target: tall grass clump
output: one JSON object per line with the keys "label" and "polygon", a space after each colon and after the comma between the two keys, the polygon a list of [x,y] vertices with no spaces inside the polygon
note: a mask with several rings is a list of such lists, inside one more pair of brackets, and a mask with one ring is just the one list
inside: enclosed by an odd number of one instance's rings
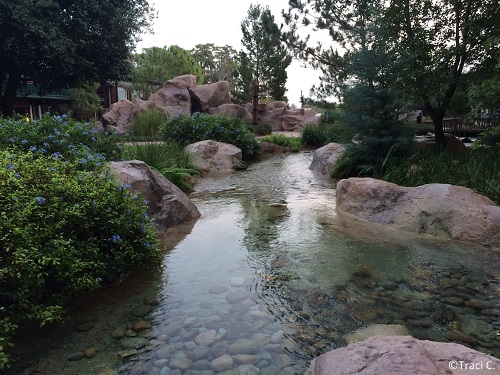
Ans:
{"label": "tall grass clump", "polygon": [[156,108],[152,108],[144,111],[140,111],[136,112],[135,116],[132,123],[131,130],[131,135],[137,137],[153,137],[159,135],[161,127],[167,119],[167,117],[161,109]]}
{"label": "tall grass clump", "polygon": [[447,151],[423,151],[412,155],[400,160],[388,159],[383,173],[378,174],[374,177],[403,186],[418,186],[431,183],[442,183],[468,187],[473,190],[492,199],[496,204],[500,204],[500,150],[496,148],[478,148],[465,155],[453,156]]}
{"label": "tall grass clump", "polygon": [[189,181],[192,176],[200,173],[200,169],[192,163],[192,156],[179,144],[171,142],[155,142],[153,143],[138,144],[131,146],[126,146],[124,150],[124,158],[131,160],[142,160],[151,167],[155,168],[171,182],[182,190],[187,191],[193,189]]}
{"label": "tall grass clump", "polygon": [[322,122],[317,125],[312,125],[310,124],[305,126],[302,131],[302,140],[305,145],[314,146],[323,146],[329,143],[335,142],[338,143],[345,143],[351,140],[354,135],[353,131],[347,126],[340,122]]}
{"label": "tall grass clump", "polygon": [[272,134],[259,138],[259,142],[267,142],[279,145],[285,147],[289,148],[293,152],[299,152],[302,147],[302,139],[298,137],[288,137],[282,134]]}
{"label": "tall grass clump", "polygon": [[247,159],[253,157],[259,152],[260,148],[253,132],[249,130],[246,124],[240,119],[223,115],[212,115],[196,112],[192,116],[186,115],[177,116],[168,120],[162,128],[161,133],[165,142],[174,142],[184,146],[204,140],[212,140],[232,144],[242,150],[243,158]]}

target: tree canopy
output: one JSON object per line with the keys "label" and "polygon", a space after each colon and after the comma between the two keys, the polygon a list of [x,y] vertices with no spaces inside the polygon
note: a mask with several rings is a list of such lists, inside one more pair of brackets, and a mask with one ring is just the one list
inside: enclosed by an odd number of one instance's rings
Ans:
{"label": "tree canopy", "polygon": [[3,83],[0,98],[1,111],[5,114],[11,116],[17,89],[27,78],[34,81],[43,89],[70,87],[77,83],[96,81],[100,79],[117,79],[123,76],[128,68],[127,60],[133,50],[139,34],[149,27],[154,13],[147,0],[90,0],[80,1],[58,0],[35,1],[29,0],[7,1],[3,0],[0,4],[0,24],[2,39],[0,46],[0,79]]}
{"label": "tree canopy", "polygon": [[144,49],[142,53],[133,55],[133,67],[131,77],[136,93],[143,99],[147,99],[151,94],[159,89],[164,82],[177,76],[187,74],[195,75],[198,83],[202,83],[204,79],[202,68],[190,52],[178,46],[174,45],[167,48],[153,47]]}
{"label": "tree canopy", "polygon": [[[433,121],[438,144],[444,144],[443,119],[454,95],[461,82],[464,73],[481,70],[493,71],[494,51],[498,49],[498,43],[489,43],[498,33],[498,2],[494,0],[427,0],[377,1],[359,0],[350,2],[331,0],[319,0],[311,1],[289,0],[289,8],[284,17],[291,30],[284,35],[296,55],[308,61],[323,72],[322,83],[316,90],[319,95],[342,94],[342,89],[356,81],[356,74],[350,69],[353,53],[382,41],[386,44],[385,52],[394,58],[383,69],[391,72],[389,86],[400,89],[408,100],[417,100]],[[303,26],[312,26],[317,30],[325,30],[333,43],[326,47],[319,43],[315,46],[310,46],[309,37],[301,37],[298,30]],[[377,24],[376,33],[372,27]]]}
{"label": "tree canopy", "polygon": [[[287,49],[280,40],[280,30],[278,26],[274,21],[274,17],[268,8],[263,8],[258,4],[249,6],[246,18],[241,22],[241,28],[243,36],[241,41],[244,48],[243,53],[239,55],[239,60],[240,68],[237,72],[237,91],[246,95],[240,99],[244,101],[251,99],[251,87],[253,78],[259,82],[260,91],[274,100],[281,100],[285,99],[287,75],[286,68],[291,64],[291,57]],[[253,74],[252,81],[248,81],[247,69],[251,69]],[[250,92],[250,99],[246,96]]]}
{"label": "tree canopy", "polygon": [[222,81],[228,81],[231,89],[234,87],[234,73],[237,67],[237,51],[228,45],[222,46],[216,46],[212,43],[206,44],[198,44],[190,51],[195,59],[202,68],[205,77],[203,83],[207,84]]}

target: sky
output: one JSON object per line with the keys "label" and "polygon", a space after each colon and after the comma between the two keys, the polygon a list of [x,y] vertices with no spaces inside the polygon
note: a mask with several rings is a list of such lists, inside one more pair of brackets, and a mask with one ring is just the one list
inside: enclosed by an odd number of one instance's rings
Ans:
{"label": "sky", "polygon": [[[268,6],[275,18],[275,22],[279,25],[284,22],[281,16],[281,9],[288,9],[288,0],[213,0],[209,1],[203,0],[178,0],[174,1],[156,0],[156,2],[149,0],[158,14],[153,26],[154,34],[142,34],[142,41],[137,44],[136,50],[140,52],[143,48],[175,45],[188,50],[192,49],[198,44],[212,43],[218,46],[230,45],[237,51],[242,50],[241,39],[242,35],[240,25],[242,20],[246,17],[249,6],[258,3],[263,7]],[[300,97],[301,89],[305,97],[309,96],[309,91],[312,85],[319,83],[319,72],[309,68],[303,68],[301,63],[294,60],[287,70],[288,75],[286,95],[290,102],[300,107]]]}

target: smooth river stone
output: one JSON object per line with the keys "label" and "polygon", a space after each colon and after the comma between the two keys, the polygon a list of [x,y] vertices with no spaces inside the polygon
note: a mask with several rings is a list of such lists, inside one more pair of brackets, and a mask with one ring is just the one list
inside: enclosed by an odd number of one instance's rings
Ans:
{"label": "smooth river stone", "polygon": [[242,365],[249,364],[253,364],[251,365],[258,363],[261,359],[260,357],[256,355],[244,354],[238,354],[233,356],[234,361],[238,364]]}
{"label": "smooth river stone", "polygon": [[67,360],[70,361],[78,361],[84,358],[85,356],[84,352],[74,352],[76,353],[71,353],[71,354],[67,356]]}
{"label": "smooth river stone", "polygon": [[259,375],[261,371],[260,369],[252,365],[239,365],[237,371],[238,369],[239,374],[244,375]]}
{"label": "smooth river stone", "polygon": [[211,362],[211,369],[216,372],[222,372],[226,370],[230,370],[232,367],[234,362],[232,357],[226,354],[223,355],[215,359]]}
{"label": "smooth river stone", "polygon": [[135,317],[144,317],[150,313],[153,309],[154,308],[148,305],[141,305],[133,310],[132,313]]}
{"label": "smooth river stone", "polygon": [[212,329],[200,333],[194,340],[198,345],[203,345],[207,346],[211,344],[215,341],[218,332],[213,329]]}
{"label": "smooth river stone", "polygon": [[251,354],[255,353],[258,348],[257,344],[253,341],[249,339],[239,339],[233,343],[229,345],[229,352],[232,354]]}
{"label": "smooth river stone", "polygon": [[145,330],[149,329],[152,327],[150,323],[149,322],[144,320],[141,320],[139,321],[133,325],[132,330],[135,332],[141,332]]}
{"label": "smooth river stone", "polygon": [[145,346],[148,344],[149,340],[139,337],[135,337],[131,338],[126,338],[121,340],[121,345],[122,349],[137,349]]}
{"label": "smooth river stone", "polygon": [[178,369],[184,371],[185,371],[189,369],[193,366],[193,363],[191,359],[189,359],[185,353],[175,353],[173,357],[171,358],[169,363],[169,367],[173,369]]}
{"label": "smooth river stone", "polygon": [[230,283],[231,285],[236,287],[243,286],[245,282],[245,278],[243,277],[234,277],[230,279]]}
{"label": "smooth river stone", "polygon": [[248,294],[246,292],[238,290],[239,291],[234,291],[229,293],[226,295],[226,299],[229,303],[234,304],[246,299],[248,296]]}
{"label": "smooth river stone", "polygon": [[224,292],[228,291],[228,288],[224,286],[214,286],[209,288],[209,293],[218,294],[224,293]]}

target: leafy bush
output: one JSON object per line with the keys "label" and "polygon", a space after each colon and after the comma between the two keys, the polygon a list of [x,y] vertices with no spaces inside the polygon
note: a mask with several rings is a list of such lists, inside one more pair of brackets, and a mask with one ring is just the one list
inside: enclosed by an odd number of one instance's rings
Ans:
{"label": "leafy bush", "polygon": [[417,186],[430,183],[445,183],[468,187],[500,204],[500,154],[498,150],[486,148],[474,149],[467,155],[453,156],[447,151],[420,152],[400,160],[391,158],[387,160],[384,172],[375,177],[404,186]]}
{"label": "leafy bush", "polygon": [[191,176],[199,174],[199,170],[192,162],[192,157],[189,153],[185,151],[183,147],[175,143],[156,143],[139,144],[125,147],[124,152],[124,158],[131,160],[142,160],[151,167],[155,168],[169,180],[181,189],[188,192],[192,187],[189,182]]}
{"label": "leafy bush", "polygon": [[282,134],[272,134],[259,138],[259,141],[267,142],[279,145],[284,147],[288,147],[292,152],[297,152],[301,150],[302,146],[302,142],[301,138],[292,137],[288,137]]}
{"label": "leafy bush", "polygon": [[271,125],[267,124],[260,123],[256,125],[247,125],[248,128],[255,134],[259,136],[261,136],[268,135],[272,133],[272,129]]}
{"label": "leafy bush", "polygon": [[254,135],[247,127],[243,121],[237,118],[220,115],[214,116],[197,112],[191,116],[185,115],[178,116],[171,119],[164,125],[161,132],[165,141],[178,143],[183,146],[205,140],[212,140],[232,144],[241,149],[244,158],[248,158],[254,156],[259,151],[260,147]]}
{"label": "leafy bush", "polygon": [[28,122],[22,117],[14,119],[0,117],[0,150],[15,149],[19,152],[31,152],[40,156],[53,155],[66,161],[78,161],[83,169],[92,169],[95,165],[99,165],[105,160],[119,160],[121,156],[121,147],[117,145],[115,136],[111,134],[93,131],[90,124],[75,121],[66,115],[58,116],[52,116],[45,114],[42,119]]}
{"label": "leafy bush", "polygon": [[154,136],[159,134],[161,127],[165,122],[167,118],[163,111],[157,108],[153,108],[146,111],[140,111],[136,113],[132,123],[131,132],[133,136]]}
{"label": "leafy bush", "polygon": [[125,186],[119,186],[102,167],[91,171],[81,171],[79,162],[62,161],[60,157],[40,156],[36,151],[20,154],[14,154],[8,151],[0,151],[0,305],[6,309],[0,309],[0,335],[8,334],[9,323],[16,324],[24,320],[32,320],[42,325],[60,318],[63,311],[63,304],[72,296],[98,288],[101,282],[115,281],[134,267],[158,259],[157,239],[145,211],[145,203],[138,195],[131,196]]}
{"label": "leafy bush", "polygon": [[411,133],[417,136],[427,135],[429,133],[434,133],[434,127],[432,123],[421,123],[411,122],[413,123],[408,123],[407,126],[411,129]]}
{"label": "leafy bush", "polygon": [[500,148],[500,125],[495,127],[489,132],[486,132],[480,133],[480,138],[472,145],[474,149],[477,148],[484,146]]}

